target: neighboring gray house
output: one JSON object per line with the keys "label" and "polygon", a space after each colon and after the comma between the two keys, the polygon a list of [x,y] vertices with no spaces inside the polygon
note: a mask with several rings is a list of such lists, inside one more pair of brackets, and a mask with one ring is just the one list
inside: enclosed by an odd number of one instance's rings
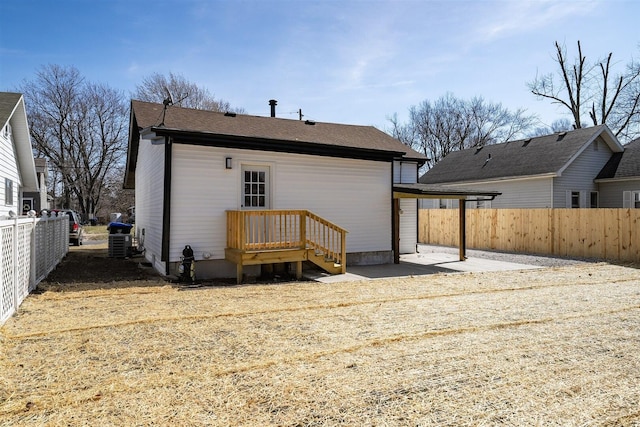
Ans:
{"label": "neighboring gray house", "polygon": [[23,192],[39,192],[38,180],[34,161],[26,112],[23,95],[19,93],[0,92],[0,217],[22,214],[24,201]]}
{"label": "neighboring gray house", "polygon": [[601,196],[601,206],[606,207],[629,208],[629,207],[640,208],[640,137],[624,146],[624,153],[615,153],[598,175],[595,181],[599,188]]}
{"label": "neighboring gray house", "polygon": [[[451,152],[420,178],[419,182],[425,184],[437,184],[452,188],[461,187],[471,189],[478,188],[503,193],[491,202],[480,202],[475,206],[467,203],[467,207],[513,208],[574,208],[623,207],[623,197],[635,197],[637,201],[640,188],[638,165],[640,143],[636,141],[626,147],[622,146],[605,124],[576,130],[481,147]],[[436,200],[423,201],[422,208],[437,208],[456,207],[457,201]]]}

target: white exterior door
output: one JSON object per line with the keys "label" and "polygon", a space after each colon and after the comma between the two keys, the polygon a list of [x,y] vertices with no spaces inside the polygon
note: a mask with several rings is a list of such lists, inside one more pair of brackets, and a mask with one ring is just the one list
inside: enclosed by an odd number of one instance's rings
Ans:
{"label": "white exterior door", "polygon": [[417,203],[416,199],[406,198],[408,199],[400,199],[400,219],[399,236],[400,240],[399,245],[399,254],[411,254],[416,253],[417,237],[417,226],[418,216]]}
{"label": "white exterior door", "polygon": [[242,165],[242,183],[241,208],[250,210],[265,209],[270,209],[271,205],[270,196],[270,170],[269,166]]}

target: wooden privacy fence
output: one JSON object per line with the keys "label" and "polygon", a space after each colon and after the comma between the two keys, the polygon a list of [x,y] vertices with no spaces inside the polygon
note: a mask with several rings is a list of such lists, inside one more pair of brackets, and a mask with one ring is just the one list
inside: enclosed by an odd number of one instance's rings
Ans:
{"label": "wooden privacy fence", "polygon": [[[640,262],[640,209],[613,209],[600,208],[596,209],[467,209],[466,214],[466,235],[468,248],[496,250],[521,253],[530,253],[561,256],[599,258],[620,261]],[[421,209],[419,215],[419,242],[423,243],[453,246],[458,245],[458,209]]]}

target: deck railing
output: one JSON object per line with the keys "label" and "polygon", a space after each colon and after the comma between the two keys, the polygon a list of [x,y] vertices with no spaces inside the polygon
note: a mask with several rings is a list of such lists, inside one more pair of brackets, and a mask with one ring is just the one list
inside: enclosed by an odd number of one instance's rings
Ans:
{"label": "deck railing", "polygon": [[317,254],[321,254],[326,258],[332,259],[335,263],[344,265],[346,258],[346,230],[306,210],[247,210],[243,211],[227,211],[227,247],[244,251],[263,251],[287,249],[313,249]]}

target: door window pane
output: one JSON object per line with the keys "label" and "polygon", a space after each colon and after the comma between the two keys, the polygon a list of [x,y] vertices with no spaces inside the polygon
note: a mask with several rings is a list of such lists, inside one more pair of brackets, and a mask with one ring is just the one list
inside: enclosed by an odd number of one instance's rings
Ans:
{"label": "door window pane", "polygon": [[243,177],[243,192],[244,208],[265,208],[269,206],[268,195],[269,190],[268,185],[268,171],[260,170],[262,167],[256,167],[257,170],[244,170]]}

